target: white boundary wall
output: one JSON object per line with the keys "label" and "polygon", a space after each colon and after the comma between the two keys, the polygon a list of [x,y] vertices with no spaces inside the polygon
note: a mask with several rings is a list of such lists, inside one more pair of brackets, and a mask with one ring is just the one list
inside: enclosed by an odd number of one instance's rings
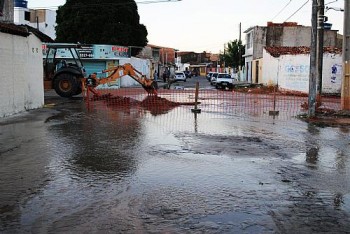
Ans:
{"label": "white boundary wall", "polygon": [[25,37],[2,33],[0,32],[0,91],[0,118],[18,113],[26,110],[39,108],[44,105],[43,72],[42,47],[42,43],[36,36],[32,35]]}
{"label": "white boundary wall", "polygon": [[[278,84],[280,88],[293,91],[298,91],[308,93],[309,87],[309,72],[310,56],[309,54],[287,55],[281,55],[280,57],[276,58],[272,56],[264,49],[263,56],[263,72],[262,83],[267,85]],[[323,69],[322,92],[330,94],[339,94],[341,90],[342,70],[342,59],[341,54],[337,54],[325,53],[323,60]]]}

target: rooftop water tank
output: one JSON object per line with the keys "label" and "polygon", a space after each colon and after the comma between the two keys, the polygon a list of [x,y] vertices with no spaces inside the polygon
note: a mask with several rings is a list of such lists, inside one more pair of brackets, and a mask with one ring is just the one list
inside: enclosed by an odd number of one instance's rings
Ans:
{"label": "rooftop water tank", "polygon": [[24,0],[14,0],[14,7],[28,8],[27,7],[28,1]]}
{"label": "rooftop water tank", "polygon": [[327,30],[331,30],[332,28],[332,23],[329,23],[325,22],[324,25],[324,29]]}

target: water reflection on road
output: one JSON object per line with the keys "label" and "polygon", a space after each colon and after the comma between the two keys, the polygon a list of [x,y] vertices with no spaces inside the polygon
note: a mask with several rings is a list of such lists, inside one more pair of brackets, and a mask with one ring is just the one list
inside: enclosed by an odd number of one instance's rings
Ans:
{"label": "water reflection on road", "polygon": [[[137,107],[120,108],[116,107],[95,108],[88,112],[82,104],[81,109],[67,112],[58,118],[51,118],[46,124],[47,152],[40,157],[47,160],[45,182],[33,195],[20,200],[20,219],[17,224],[7,227],[6,222],[13,222],[10,218],[2,219],[1,231],[52,232],[162,232],[176,233],[185,232],[233,233],[238,232],[257,233],[293,232],[297,230],[308,232],[345,232],[350,229],[349,216],[350,208],[349,189],[349,132],[347,128],[319,128],[294,119],[282,120],[234,114],[226,115],[205,110],[196,117],[187,106],[179,106],[157,116]],[[32,151],[37,146],[31,143]],[[10,153],[0,157],[11,157]]]}

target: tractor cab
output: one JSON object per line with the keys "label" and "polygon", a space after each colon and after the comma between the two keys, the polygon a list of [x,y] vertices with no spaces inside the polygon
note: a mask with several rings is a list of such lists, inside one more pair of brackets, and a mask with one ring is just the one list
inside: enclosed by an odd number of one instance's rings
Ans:
{"label": "tractor cab", "polygon": [[46,56],[44,59],[44,81],[45,87],[51,88],[55,89],[56,93],[62,97],[71,97],[79,94],[82,92],[81,79],[86,76],[85,70],[77,49],[80,45],[70,44],[45,44],[43,49],[46,49]]}

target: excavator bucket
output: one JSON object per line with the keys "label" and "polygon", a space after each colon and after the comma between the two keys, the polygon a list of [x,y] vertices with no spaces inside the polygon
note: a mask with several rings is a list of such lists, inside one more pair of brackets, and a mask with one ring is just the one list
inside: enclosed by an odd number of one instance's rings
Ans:
{"label": "excavator bucket", "polygon": [[148,94],[153,95],[157,95],[158,85],[156,81],[153,81],[150,86],[148,86],[142,85],[142,87],[146,90]]}

